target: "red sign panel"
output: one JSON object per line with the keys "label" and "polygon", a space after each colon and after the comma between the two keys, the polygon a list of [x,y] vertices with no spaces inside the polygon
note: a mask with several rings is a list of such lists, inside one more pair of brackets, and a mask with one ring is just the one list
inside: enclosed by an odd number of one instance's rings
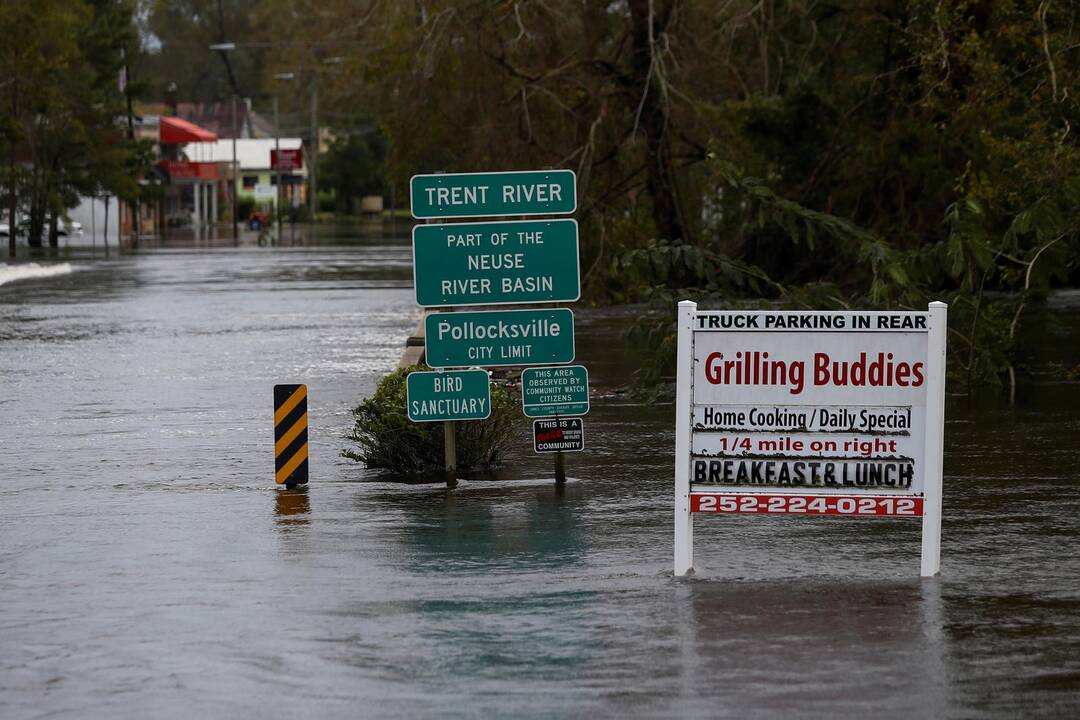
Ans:
{"label": "red sign panel", "polygon": [[169,176],[171,180],[185,179],[214,180],[218,179],[218,167],[217,163],[163,160],[158,164]]}
{"label": "red sign panel", "polygon": [[923,517],[923,498],[906,496],[801,495],[690,493],[690,512],[769,514],[892,516]]}
{"label": "red sign panel", "polygon": [[[280,152],[281,170],[285,171],[290,170],[294,170],[303,168],[303,152],[301,147],[294,149],[282,149]],[[278,151],[270,149],[271,161],[270,169],[278,169]]]}

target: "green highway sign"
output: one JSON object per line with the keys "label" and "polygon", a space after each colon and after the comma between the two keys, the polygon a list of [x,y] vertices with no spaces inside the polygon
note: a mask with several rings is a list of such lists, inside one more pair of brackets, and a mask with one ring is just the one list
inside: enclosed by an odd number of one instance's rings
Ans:
{"label": "green highway sign", "polygon": [[425,348],[427,365],[434,367],[501,366],[570,363],[574,358],[574,317],[571,309],[543,309],[437,313],[428,315],[425,320]]}
{"label": "green highway sign", "polygon": [[571,219],[418,225],[413,227],[414,285],[417,304],[425,307],[511,304],[574,301],[580,297],[580,275],[577,222]]}
{"label": "green highway sign", "polygon": [[407,377],[407,411],[409,420],[413,422],[428,422],[462,420],[480,420],[489,417],[491,412],[490,378],[485,370],[469,370],[434,372],[412,372]]}
{"label": "green highway sign", "polygon": [[532,418],[560,416],[578,416],[588,414],[589,408],[588,372],[583,365],[529,368],[522,371],[521,382],[523,409],[525,416]]}
{"label": "green highway sign", "polygon": [[412,217],[420,219],[505,216],[520,215],[572,214],[576,209],[576,174],[569,170],[414,175],[410,182]]}

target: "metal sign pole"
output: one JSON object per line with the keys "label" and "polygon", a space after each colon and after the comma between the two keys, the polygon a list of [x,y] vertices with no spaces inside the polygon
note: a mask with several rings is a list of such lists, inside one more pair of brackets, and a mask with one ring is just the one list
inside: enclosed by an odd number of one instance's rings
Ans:
{"label": "metal sign pole", "polygon": [[455,487],[457,484],[456,467],[456,444],[455,421],[444,421],[445,470],[446,476],[446,483],[448,487]]}
{"label": "metal sign pole", "polygon": [[235,245],[239,243],[239,219],[238,202],[239,166],[237,158],[237,139],[238,131],[237,108],[237,97],[234,93],[232,100],[232,137],[231,141],[232,157],[232,175],[230,192],[232,216],[232,232]]}
{"label": "metal sign pole", "polygon": [[[447,486],[451,488],[456,487],[457,483],[456,464],[456,430],[454,421],[444,421],[444,445],[445,477]],[[427,219],[424,224],[432,224],[439,221],[436,219]],[[430,366],[430,358],[427,358],[425,353],[425,360]],[[453,312],[453,308],[449,308],[449,312]],[[414,259],[414,274],[415,272],[415,257]],[[427,336],[425,330],[425,342]]]}
{"label": "metal sign pole", "polygon": [[[555,453],[555,481],[557,485],[562,484],[566,482],[565,466],[564,453],[560,450]],[[559,415],[557,413],[554,420],[559,421]]]}
{"label": "metal sign pole", "polygon": [[928,362],[929,372],[927,377],[924,512],[922,523],[921,577],[932,577],[940,572],[942,500],[943,448],[947,323],[947,304],[933,301],[929,304],[930,324],[928,339]]}
{"label": "metal sign pole", "polygon": [[685,576],[693,571],[693,517],[690,511],[690,453],[693,380],[693,320],[698,306],[692,301],[682,301],[678,305],[676,416],[675,456],[676,460],[674,509],[675,519],[674,542],[674,576]]}
{"label": "metal sign pole", "polygon": [[282,199],[283,195],[282,180],[282,162],[280,144],[279,101],[278,97],[275,92],[273,100],[275,135],[274,139],[275,147],[274,152],[275,160],[274,164],[276,172],[276,190],[274,207],[275,219],[275,224],[277,231],[277,239],[279,246],[282,241]]}

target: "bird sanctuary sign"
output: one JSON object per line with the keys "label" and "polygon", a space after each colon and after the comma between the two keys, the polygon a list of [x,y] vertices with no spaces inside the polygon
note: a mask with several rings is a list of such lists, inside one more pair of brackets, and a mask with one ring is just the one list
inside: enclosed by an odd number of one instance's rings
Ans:
{"label": "bird sanctuary sign", "polygon": [[695,514],[722,513],[809,515],[892,516],[922,518],[922,576],[936,575],[940,565],[940,541],[946,323],[946,305],[932,302],[927,312],[799,311],[698,311],[694,302],[679,303],[677,378],[675,575],[685,575],[693,568],[693,523]]}
{"label": "bird sanctuary sign", "polygon": [[424,371],[411,372],[407,377],[407,413],[411,422],[427,422],[486,419],[491,413],[490,376],[485,370],[468,370],[430,372]]}

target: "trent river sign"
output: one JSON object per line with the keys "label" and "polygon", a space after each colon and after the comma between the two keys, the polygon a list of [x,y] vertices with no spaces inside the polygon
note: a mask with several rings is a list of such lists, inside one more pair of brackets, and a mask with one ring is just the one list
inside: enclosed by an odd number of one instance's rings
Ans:
{"label": "trent river sign", "polygon": [[580,295],[577,221],[570,219],[419,225],[413,228],[414,282],[417,304],[427,307],[488,304],[509,304],[576,301]]}
{"label": "trent river sign", "polygon": [[412,215],[419,219],[509,216],[520,215],[572,214],[576,209],[576,175],[570,170],[417,175],[410,180]]}
{"label": "trent river sign", "polygon": [[407,376],[407,410],[409,419],[414,422],[426,422],[460,420],[478,420],[488,418],[491,412],[490,380],[487,372],[482,370],[464,370],[441,372],[413,372]]}
{"label": "trent river sign", "polygon": [[549,309],[443,313],[428,315],[425,321],[425,349],[427,365],[434,367],[500,366],[568,363],[574,360],[574,327],[572,310],[561,309]]}

